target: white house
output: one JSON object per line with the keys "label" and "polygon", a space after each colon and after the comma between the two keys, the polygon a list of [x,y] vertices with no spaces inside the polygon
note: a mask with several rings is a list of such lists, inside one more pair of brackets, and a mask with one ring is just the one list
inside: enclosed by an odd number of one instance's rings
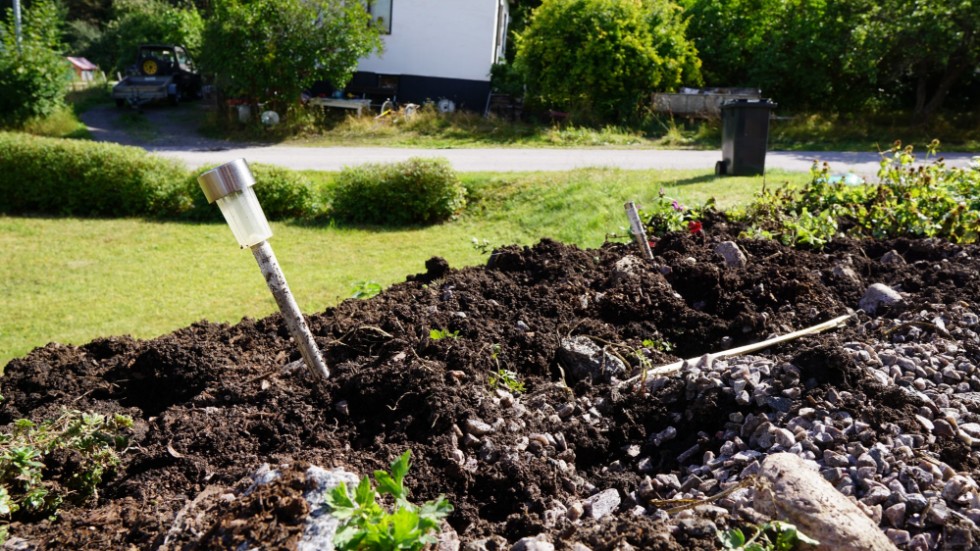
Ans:
{"label": "white house", "polygon": [[371,14],[383,25],[383,52],[361,59],[357,72],[345,91],[350,94],[382,101],[386,98],[396,99],[399,103],[450,100],[455,107],[481,112],[485,111],[490,91],[490,70],[492,65],[503,58],[509,18],[508,0],[373,0],[370,5]]}

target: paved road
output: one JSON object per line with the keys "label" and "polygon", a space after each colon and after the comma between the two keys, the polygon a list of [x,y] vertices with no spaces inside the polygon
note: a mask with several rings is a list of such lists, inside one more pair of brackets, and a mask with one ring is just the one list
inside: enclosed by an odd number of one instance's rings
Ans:
{"label": "paved road", "polygon": [[[255,163],[273,164],[289,168],[339,171],[345,166],[374,162],[389,162],[403,160],[414,156],[447,158],[457,171],[553,171],[587,167],[614,167],[626,169],[688,169],[713,171],[716,162],[721,159],[720,149],[704,151],[632,149],[543,149],[539,148],[421,149],[374,147],[327,147],[323,148],[236,144],[202,137],[194,131],[203,113],[196,106],[182,106],[176,109],[167,107],[148,107],[143,114],[153,131],[146,137],[127,130],[134,125],[119,122],[125,113],[112,107],[97,108],[83,114],[83,119],[96,139],[140,146],[158,155],[180,159],[192,167],[220,164],[239,158]],[[879,156],[873,152],[794,152],[772,151],[767,154],[766,168],[807,172],[815,159],[829,162],[834,173],[852,172],[872,179],[877,172]],[[967,166],[971,154],[946,154],[950,165]]]}
{"label": "paved road", "polygon": [[[711,171],[721,156],[721,151],[573,149],[524,149],[502,148],[460,149],[415,149],[372,147],[339,147],[317,148],[273,146],[238,148],[216,151],[160,150],[156,154],[180,159],[194,167],[210,164],[219,164],[242,157],[250,162],[274,164],[296,169],[309,169],[336,171],[346,166],[374,162],[386,162],[403,160],[414,156],[447,158],[457,171],[553,171],[587,167],[614,167],[626,169],[691,169]],[[766,155],[766,168],[807,172],[815,159],[829,162],[833,173],[850,171],[863,176],[873,176],[877,173],[879,157],[876,153],[834,152],[790,152],[772,151]],[[965,166],[971,157],[966,154],[946,155],[949,164]]]}

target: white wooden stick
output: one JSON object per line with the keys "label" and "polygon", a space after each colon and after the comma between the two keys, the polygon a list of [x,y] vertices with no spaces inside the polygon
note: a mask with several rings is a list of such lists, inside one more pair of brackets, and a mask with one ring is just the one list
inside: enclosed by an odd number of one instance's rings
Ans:
{"label": "white wooden stick", "polygon": [[624,205],[633,235],[644,257],[649,260],[653,260],[653,254],[649,244],[645,230],[638,213],[634,202],[630,201]]}
{"label": "white wooden stick", "polygon": [[301,312],[294,298],[289,289],[284,276],[271,247],[266,240],[250,247],[258,263],[261,271],[279,307],[288,329],[298,346],[307,366],[315,377],[319,379],[321,383],[326,382],[329,376],[329,371]]}
{"label": "white wooden stick", "polygon": [[698,362],[703,359],[710,363],[718,359],[732,357],[752,352],[805,336],[818,333],[841,326],[852,316],[843,315],[814,326],[756,343],[746,345],[719,352],[706,354],[698,357],[682,360],[654,368],[644,369],[641,374],[620,382],[619,384],[628,384],[647,377],[660,377],[668,375],[680,370],[685,364]]}

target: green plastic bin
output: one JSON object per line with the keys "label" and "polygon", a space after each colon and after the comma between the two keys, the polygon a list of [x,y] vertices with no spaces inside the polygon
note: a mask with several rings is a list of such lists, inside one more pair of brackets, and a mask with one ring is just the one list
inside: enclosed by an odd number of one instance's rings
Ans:
{"label": "green plastic bin", "polygon": [[752,175],[760,175],[764,173],[766,152],[768,143],[769,122],[772,110],[778,106],[768,99],[752,100],[748,98],[724,102],[721,107],[722,123],[722,160],[717,163],[715,168],[716,174],[741,176]]}

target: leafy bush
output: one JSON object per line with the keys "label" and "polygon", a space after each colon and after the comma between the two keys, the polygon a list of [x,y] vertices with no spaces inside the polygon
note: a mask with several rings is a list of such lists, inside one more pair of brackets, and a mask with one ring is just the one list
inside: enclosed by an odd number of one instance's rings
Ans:
{"label": "leafy bush", "polygon": [[[341,523],[334,537],[335,548],[342,550],[367,550],[382,551],[399,549],[410,550],[426,549],[437,541],[431,532],[438,531],[440,522],[454,509],[444,497],[418,506],[408,502],[408,490],[404,485],[404,478],[409,469],[410,449],[391,464],[389,473],[382,470],[375,471],[374,476],[377,487],[377,492],[366,475],[362,479],[351,496],[345,483],[341,482],[326,498],[332,513]],[[395,499],[395,510],[390,514],[375,501],[379,492]]]}
{"label": "leafy bush", "polygon": [[637,114],[639,106],[653,90],[671,90],[684,83],[700,82],[700,64],[693,46],[686,36],[680,8],[668,0],[544,0],[533,13],[528,27],[517,36],[516,69],[522,73],[527,87],[527,99],[530,106],[565,110],[585,118],[621,121]]}
{"label": "leafy bush", "polygon": [[[55,513],[65,496],[57,493],[61,488],[71,490],[75,499],[85,499],[94,495],[105,474],[119,463],[118,453],[128,446],[127,430],[132,427],[133,419],[122,415],[107,416],[100,414],[66,410],[58,419],[37,424],[27,419],[14,421],[12,432],[0,434],[0,518],[10,518],[20,511],[28,515],[49,515]],[[47,472],[45,462],[56,452],[71,455],[71,461],[65,463],[73,468],[54,474]],[[45,476],[57,478],[56,484]]]}
{"label": "leafy bush", "polygon": [[[787,245],[801,244],[819,248],[839,234],[857,238],[938,237],[961,243],[977,242],[980,225],[980,170],[976,167],[964,169],[946,167],[941,159],[929,164],[916,165],[912,146],[903,147],[898,141],[894,147],[882,153],[878,185],[856,184],[851,179],[831,176],[829,166],[813,166],[813,180],[801,190],[764,190],[746,212],[746,220],[753,228],[746,233],[752,236],[777,238]],[[939,143],[934,141],[928,149],[934,155]]]}
{"label": "leafy bush", "polygon": [[142,149],[105,143],[37,137],[21,134],[0,132],[0,213],[38,213],[62,215],[127,216],[169,217],[178,215],[191,208],[192,202],[186,191],[187,170],[177,161],[149,155]]}
{"label": "leafy bush", "polygon": [[[272,219],[287,219],[292,218],[313,219],[323,214],[324,209],[320,200],[323,194],[307,177],[298,172],[271,165],[257,164],[248,164],[256,182],[253,188],[267,218]],[[187,218],[198,220],[222,220],[221,214],[217,206],[208,203],[197,180],[197,176],[213,168],[211,165],[196,171],[186,182],[186,194],[193,202],[193,207],[185,214]]]}
{"label": "leafy bush", "polygon": [[8,8],[7,18],[0,18],[0,125],[19,127],[32,118],[48,116],[63,104],[71,74],[70,66],[62,53],[63,46],[60,39],[60,28],[63,22],[61,13],[56,2],[40,1],[33,4],[23,12],[22,40],[17,43],[12,13]]}
{"label": "leafy bush", "polygon": [[339,176],[333,199],[333,212],[336,217],[347,222],[387,225],[402,225],[434,223],[450,219],[465,206],[465,190],[447,160],[414,158],[394,164],[373,164],[345,168]]}
{"label": "leafy bush", "polygon": [[283,114],[287,108],[297,105],[301,92],[318,80],[327,80],[339,87],[347,83],[356,69],[358,59],[381,47],[377,26],[371,24],[370,16],[361,2],[347,2],[340,0],[254,0],[249,2],[215,2],[202,37],[201,65],[208,72],[214,74],[216,84],[226,96],[246,98],[251,101],[269,102],[269,108]]}
{"label": "leafy bush", "polygon": [[[87,141],[36,137],[24,134],[0,133],[0,212],[11,214],[25,213],[86,216],[143,216],[155,218],[186,218],[202,220],[221,220],[220,209],[207,203],[197,181],[198,171],[190,174],[180,162],[150,155],[139,148]],[[271,219],[300,218],[312,219],[322,214],[321,193],[308,178],[300,173],[273,166],[257,164],[250,167],[257,182],[255,190],[267,217]]]}
{"label": "leafy bush", "polygon": [[255,187],[256,194],[267,217],[274,219],[299,218],[312,218],[320,214],[322,210],[319,194],[310,179],[298,172],[270,165],[255,164],[250,166],[257,183]]}

